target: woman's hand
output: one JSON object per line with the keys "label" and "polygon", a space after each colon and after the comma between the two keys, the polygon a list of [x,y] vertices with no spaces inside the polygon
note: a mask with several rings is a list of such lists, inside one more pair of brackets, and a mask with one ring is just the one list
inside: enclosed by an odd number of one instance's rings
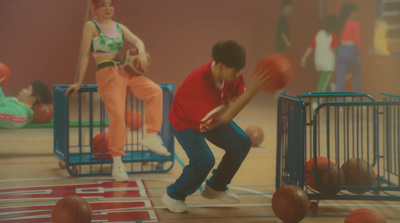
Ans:
{"label": "woman's hand", "polygon": [[148,70],[150,65],[146,53],[142,52],[141,51],[138,55],[139,64],[141,69],[145,72]]}
{"label": "woman's hand", "polygon": [[75,83],[73,84],[69,87],[67,89],[65,93],[65,96],[74,96],[81,87],[81,84],[79,83]]}

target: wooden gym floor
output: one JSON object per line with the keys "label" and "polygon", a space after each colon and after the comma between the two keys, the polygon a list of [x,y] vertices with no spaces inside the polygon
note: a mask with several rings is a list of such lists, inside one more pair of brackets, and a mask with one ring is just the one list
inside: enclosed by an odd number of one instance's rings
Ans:
{"label": "wooden gym floor", "polygon": [[[93,207],[94,222],[151,222],[182,223],[186,222],[229,223],[238,222],[267,223],[278,222],[271,208],[271,198],[275,188],[276,112],[276,102],[273,97],[260,94],[241,112],[235,120],[243,129],[254,123],[262,127],[265,135],[264,141],[260,147],[253,148],[231,184],[231,189],[240,195],[241,202],[234,205],[225,205],[219,202],[202,198],[199,191],[187,198],[189,213],[179,214],[170,213],[161,202],[161,197],[165,192],[165,188],[182,173],[182,165],[188,162],[186,155],[177,142],[176,145],[176,161],[172,170],[166,173],[156,174],[138,174],[130,175],[131,183],[114,183],[111,177],[70,177],[66,170],[61,170],[58,165],[58,161],[53,154],[53,129],[45,129],[0,130],[0,187],[0,222],[49,222],[52,206],[62,197],[72,191],[85,197]],[[343,222],[348,213],[359,208],[370,208],[379,212],[391,223],[400,222],[399,202],[363,201],[342,201],[321,201],[317,213],[306,217],[302,223],[332,223]],[[210,145],[218,162],[223,154],[220,149]],[[97,188],[93,191],[85,190],[85,187]]]}

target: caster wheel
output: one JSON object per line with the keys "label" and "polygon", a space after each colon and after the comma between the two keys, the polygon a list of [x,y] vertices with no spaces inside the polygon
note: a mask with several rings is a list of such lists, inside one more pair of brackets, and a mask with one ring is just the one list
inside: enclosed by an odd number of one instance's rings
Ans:
{"label": "caster wheel", "polygon": [[58,165],[59,163],[59,168],[64,170],[65,168],[66,170],[66,166],[64,161],[59,161]]}
{"label": "caster wheel", "polygon": [[310,205],[311,214],[315,215],[316,214],[318,209],[319,201],[315,202],[311,202]]}
{"label": "caster wheel", "polygon": [[163,169],[163,164],[161,163],[157,163],[155,166],[155,170],[159,170]]}
{"label": "caster wheel", "polygon": [[72,172],[74,174],[79,174],[79,170],[77,166],[70,166],[69,168],[70,172]]}

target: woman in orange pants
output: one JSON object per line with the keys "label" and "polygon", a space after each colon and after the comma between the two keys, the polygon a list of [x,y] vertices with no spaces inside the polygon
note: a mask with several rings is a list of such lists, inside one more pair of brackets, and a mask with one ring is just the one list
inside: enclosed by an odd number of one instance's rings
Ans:
{"label": "woman in orange pants", "polygon": [[112,175],[116,181],[125,181],[129,180],[128,176],[123,165],[121,157],[124,153],[123,147],[126,141],[125,104],[126,95],[127,91],[131,92],[135,97],[145,101],[145,123],[147,127],[147,133],[141,143],[147,148],[161,155],[167,155],[169,154],[158,134],[161,129],[162,119],[162,91],[160,87],[148,78],[143,76],[133,76],[127,73],[121,65],[122,63],[118,59],[118,54],[123,44],[123,38],[134,45],[138,50],[138,57],[141,68],[145,71],[149,68],[149,63],[145,54],[145,48],[144,43],[125,26],[119,23],[114,22],[112,18],[116,6],[114,0],[91,0],[92,6],[92,12],[95,19],[86,23],[83,30],[81,58],[78,81],[70,86],[66,92],[66,96],[70,93],[75,94],[80,88],[86,71],[90,53],[90,50],[97,65],[96,80],[98,87],[98,92],[105,105],[106,110],[109,116],[109,151],[113,158],[113,162]]}

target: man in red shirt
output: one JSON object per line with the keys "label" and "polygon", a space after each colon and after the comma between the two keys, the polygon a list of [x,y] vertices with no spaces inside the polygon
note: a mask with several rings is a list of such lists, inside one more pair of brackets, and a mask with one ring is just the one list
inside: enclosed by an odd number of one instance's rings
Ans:
{"label": "man in red shirt", "polygon": [[213,48],[212,52],[213,60],[193,71],[185,80],[176,93],[169,115],[169,119],[172,124],[175,136],[190,159],[189,163],[184,169],[182,174],[175,183],[167,187],[167,193],[163,196],[162,201],[171,212],[179,213],[187,211],[187,207],[184,202],[186,197],[196,191],[204,181],[215,164],[215,159],[205,140],[206,139],[226,152],[222,160],[206,183],[202,196],[209,199],[218,199],[225,203],[234,203],[239,202],[239,197],[228,189],[227,185],[230,183],[250,149],[251,141],[248,135],[240,128],[232,120],[244,107],[267,81],[267,72],[255,74],[247,90],[245,90],[245,84],[241,71],[245,64],[245,49],[234,41],[218,42]]}

